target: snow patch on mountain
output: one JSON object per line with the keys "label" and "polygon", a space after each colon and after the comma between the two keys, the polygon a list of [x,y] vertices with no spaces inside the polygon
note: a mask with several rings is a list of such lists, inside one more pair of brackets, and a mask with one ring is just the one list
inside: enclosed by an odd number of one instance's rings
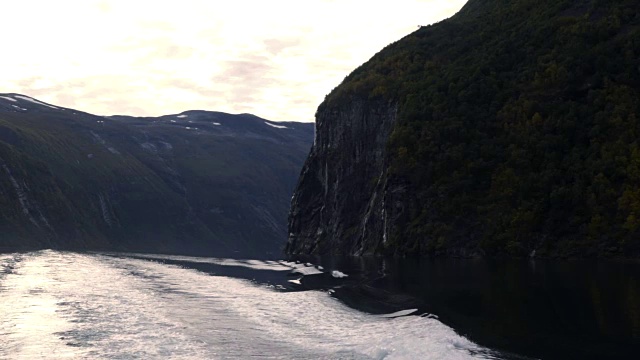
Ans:
{"label": "snow patch on mountain", "polygon": [[58,109],[60,108],[44,103],[29,97],[20,95],[15,95],[15,99],[16,98],[34,103],[40,105],[48,107],[54,109]]}
{"label": "snow patch on mountain", "polygon": [[266,125],[276,128],[281,129],[288,129],[288,127],[281,125],[272,124],[268,122],[265,122]]}

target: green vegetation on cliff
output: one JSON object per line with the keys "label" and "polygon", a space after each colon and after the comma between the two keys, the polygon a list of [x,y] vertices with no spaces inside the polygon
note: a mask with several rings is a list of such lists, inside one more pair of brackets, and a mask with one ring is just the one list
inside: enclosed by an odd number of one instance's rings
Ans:
{"label": "green vegetation on cliff", "polygon": [[416,196],[408,208],[408,220],[388,240],[381,251],[403,254],[427,254],[462,248],[493,254],[525,255],[535,250],[538,255],[594,255],[637,254],[640,247],[640,13],[636,0],[471,0],[457,15],[438,24],[424,27],[386,48],[346,78],[342,85],[331,93],[321,107],[343,103],[355,98],[397,103],[399,107],[398,120],[389,142],[389,178],[407,185]]}

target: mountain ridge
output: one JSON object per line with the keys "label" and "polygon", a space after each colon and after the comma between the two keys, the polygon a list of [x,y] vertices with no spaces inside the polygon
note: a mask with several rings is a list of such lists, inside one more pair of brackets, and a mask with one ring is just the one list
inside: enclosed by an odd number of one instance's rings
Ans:
{"label": "mountain ridge", "polygon": [[0,212],[0,246],[6,249],[29,248],[90,249],[232,254],[238,251],[259,254],[279,252],[286,236],[286,214],[295,180],[313,138],[312,124],[274,122],[252,115],[233,115],[221,112],[190,110],[178,114],[155,117],[99,116],[42,102],[27,95],[0,94]]}

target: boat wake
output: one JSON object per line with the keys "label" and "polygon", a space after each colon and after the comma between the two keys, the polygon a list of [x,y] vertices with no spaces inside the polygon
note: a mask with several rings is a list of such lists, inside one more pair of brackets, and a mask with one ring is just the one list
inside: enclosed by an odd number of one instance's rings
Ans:
{"label": "boat wake", "polygon": [[[189,268],[132,257],[42,251],[24,254],[0,255],[0,344],[0,358],[25,359],[50,358],[126,358],[219,359],[235,358],[392,359],[443,359],[498,358],[495,353],[474,344],[432,317],[412,316],[414,309],[386,316],[366,314],[349,308],[324,291],[280,291],[274,287],[225,276],[216,276]],[[244,261],[253,271],[290,269],[276,262]],[[238,266],[238,261],[228,259],[226,266]],[[219,266],[225,266],[225,262],[215,258]]]}

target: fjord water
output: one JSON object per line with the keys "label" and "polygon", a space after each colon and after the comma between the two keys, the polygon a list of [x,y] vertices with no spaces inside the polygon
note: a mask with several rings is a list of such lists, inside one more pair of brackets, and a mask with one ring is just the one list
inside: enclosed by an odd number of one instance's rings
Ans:
{"label": "fjord water", "polygon": [[0,359],[73,359],[80,358],[131,359],[175,358],[182,359],[294,358],[299,359],[406,359],[527,358],[516,353],[539,358],[624,358],[637,353],[640,328],[638,305],[638,266],[631,264],[588,266],[583,263],[569,263],[569,268],[536,262],[492,263],[464,260],[418,261],[379,259],[311,259],[315,263],[302,262],[205,258],[135,254],[87,254],[50,251],[0,255]]}
{"label": "fjord water", "polygon": [[282,283],[288,283],[285,274],[291,269],[276,262],[180,258],[182,266],[170,264],[171,257],[164,263],[139,258],[45,251],[31,253],[0,255],[0,359],[73,359],[77,358],[138,359],[168,358],[177,359],[277,358],[292,359],[391,359],[440,358],[444,359],[495,358],[491,351],[485,350],[462,337],[436,319],[418,316],[386,317],[360,312],[344,305],[325,291],[287,291],[285,286],[209,273],[190,268],[184,264],[209,264],[218,268],[247,268],[260,277],[261,272],[274,279],[280,274]]}
{"label": "fjord water", "polygon": [[455,259],[433,259],[328,258],[311,260],[328,268],[339,268],[348,273],[361,274],[358,284],[337,288],[335,295],[354,307],[373,312],[384,311],[390,305],[417,308],[419,313],[437,314],[440,320],[474,342],[491,348],[536,358],[549,359],[634,359],[640,354],[640,263],[635,261],[593,260],[549,260],[533,259],[511,260]]}

